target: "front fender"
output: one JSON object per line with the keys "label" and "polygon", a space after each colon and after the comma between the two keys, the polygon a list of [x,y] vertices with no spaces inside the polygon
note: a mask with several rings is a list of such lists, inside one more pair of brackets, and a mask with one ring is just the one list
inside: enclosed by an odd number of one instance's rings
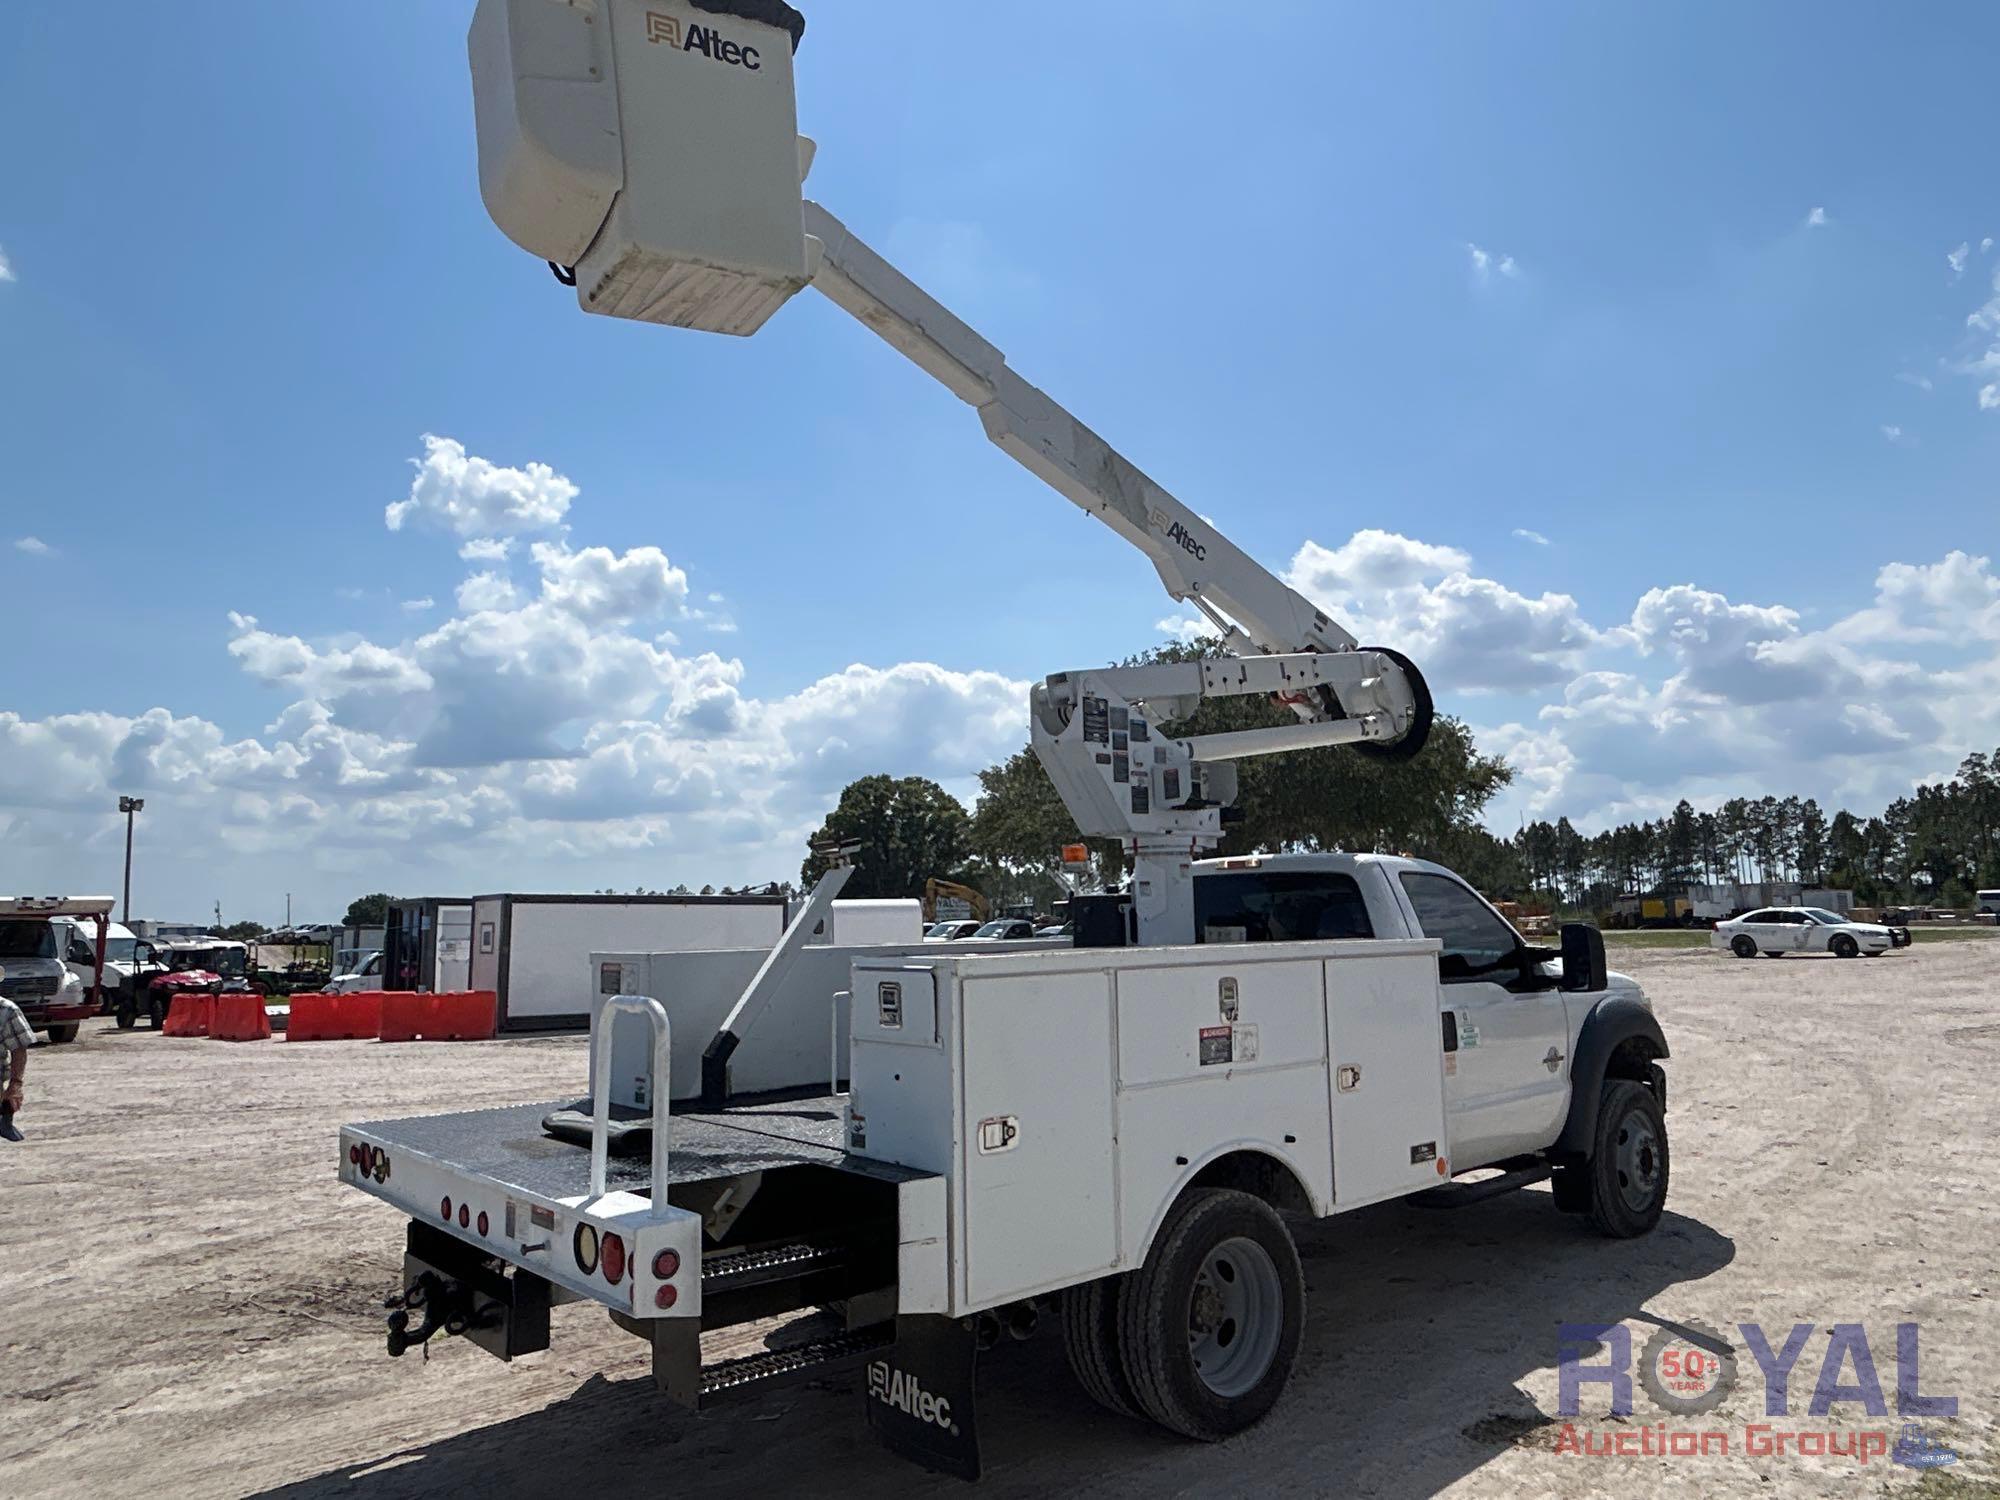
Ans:
{"label": "front fender", "polygon": [[1566,1126],[1551,1150],[1553,1155],[1586,1155],[1594,1138],[1604,1084],[1612,1059],[1622,1045],[1636,1041],[1653,1062],[1671,1055],[1654,1013],[1635,995],[1610,993],[1593,1008],[1580,1029],[1571,1064],[1571,1104]]}

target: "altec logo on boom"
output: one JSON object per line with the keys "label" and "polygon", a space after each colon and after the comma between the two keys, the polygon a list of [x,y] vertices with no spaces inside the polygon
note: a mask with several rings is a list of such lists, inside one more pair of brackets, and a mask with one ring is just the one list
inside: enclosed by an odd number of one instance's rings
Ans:
{"label": "altec logo on boom", "polygon": [[725,39],[713,27],[694,23],[684,24],[679,18],[648,10],[645,15],[647,39],[650,43],[663,44],[684,52],[698,52],[712,60],[751,71],[761,70],[760,49]]}
{"label": "altec logo on boom", "polygon": [[1205,561],[1207,546],[1199,540],[1184,523],[1170,516],[1165,512],[1158,509],[1151,511],[1150,518],[1153,524],[1169,542],[1177,546],[1198,560]]}

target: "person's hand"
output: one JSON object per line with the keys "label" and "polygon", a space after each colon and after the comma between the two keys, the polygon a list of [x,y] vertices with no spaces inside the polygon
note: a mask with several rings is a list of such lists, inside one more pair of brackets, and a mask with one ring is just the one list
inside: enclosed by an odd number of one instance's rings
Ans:
{"label": "person's hand", "polygon": [[9,1084],[4,1094],[0,1094],[0,1099],[10,1110],[19,1111],[23,1102],[22,1084],[14,1082]]}

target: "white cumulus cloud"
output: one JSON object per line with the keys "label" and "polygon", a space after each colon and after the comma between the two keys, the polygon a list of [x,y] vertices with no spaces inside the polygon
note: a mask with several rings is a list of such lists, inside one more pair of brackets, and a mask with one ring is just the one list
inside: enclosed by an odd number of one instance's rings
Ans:
{"label": "white cumulus cloud", "polygon": [[414,522],[450,531],[464,538],[485,540],[560,527],[579,488],[546,464],[534,461],[523,467],[506,467],[467,452],[463,444],[451,438],[424,434],[424,456],[411,461],[416,470],[408,498],[387,505],[384,520],[392,532]]}

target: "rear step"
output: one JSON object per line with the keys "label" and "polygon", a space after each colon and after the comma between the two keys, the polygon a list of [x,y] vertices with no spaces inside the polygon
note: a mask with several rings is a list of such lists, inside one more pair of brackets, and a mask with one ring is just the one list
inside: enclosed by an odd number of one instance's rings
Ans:
{"label": "rear step", "polygon": [[795,1279],[840,1266],[846,1259],[845,1247],[800,1243],[711,1253],[703,1256],[701,1278],[704,1295],[712,1295],[779,1281]]}
{"label": "rear step", "polygon": [[1509,1170],[1496,1177],[1476,1182],[1451,1183],[1412,1195],[1407,1201],[1415,1206],[1437,1209],[1454,1209],[1470,1206],[1526,1187],[1551,1177],[1551,1168],[1545,1163],[1534,1163]]}
{"label": "rear step", "polygon": [[894,1342],[893,1326],[886,1325],[854,1332],[835,1334],[777,1350],[768,1350],[702,1367],[700,1393],[704,1399],[755,1384],[795,1376],[853,1359],[888,1346]]}

